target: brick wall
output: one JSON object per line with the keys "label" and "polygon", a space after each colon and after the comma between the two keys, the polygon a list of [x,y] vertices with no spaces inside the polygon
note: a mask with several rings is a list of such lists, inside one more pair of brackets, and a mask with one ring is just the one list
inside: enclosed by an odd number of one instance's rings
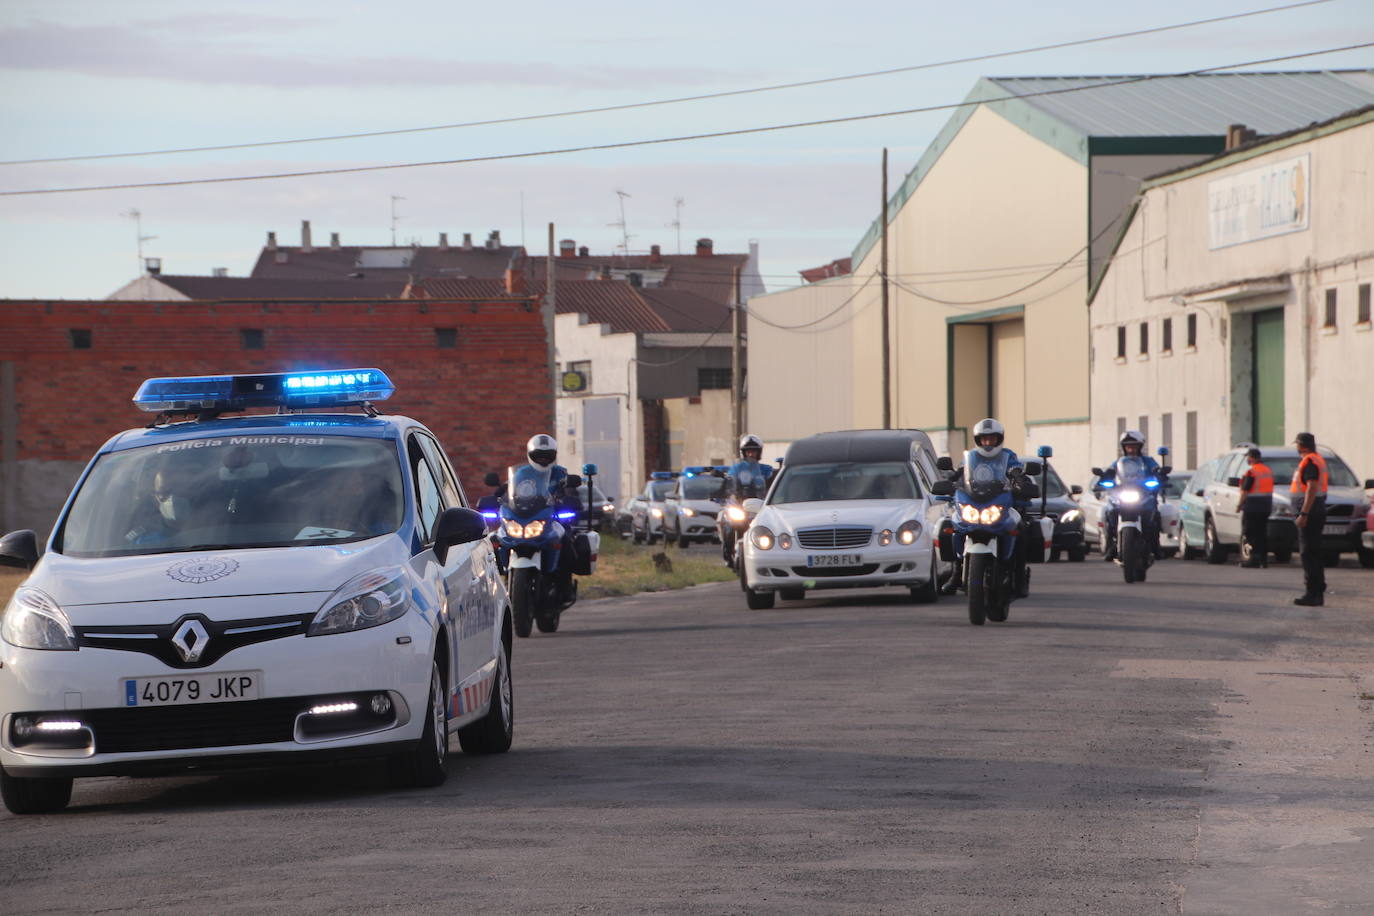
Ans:
{"label": "brick wall", "polygon": [[[136,410],[130,402],[139,384],[147,377],[374,366],[385,371],[396,385],[396,394],[378,409],[416,418],[436,433],[455,463],[470,499],[485,494],[481,477],[523,458],[525,441],[534,432],[550,428],[553,420],[545,328],[537,297],[478,301],[356,301],[213,303],[206,302],[0,301],[0,363],[12,364],[14,403],[0,404],[0,415],[10,431],[3,460],[7,481],[2,496],[14,504],[19,466],[78,467],[115,432],[148,423],[152,416]],[[244,349],[241,330],[263,331],[263,349]],[[90,330],[90,349],[73,349],[71,329]],[[438,347],[436,328],[455,329],[454,347]],[[14,519],[13,507],[2,518],[13,526]]]}

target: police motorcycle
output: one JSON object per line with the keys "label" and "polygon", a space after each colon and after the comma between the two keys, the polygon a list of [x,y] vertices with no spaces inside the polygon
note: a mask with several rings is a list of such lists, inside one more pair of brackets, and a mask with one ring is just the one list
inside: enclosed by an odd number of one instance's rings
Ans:
{"label": "police motorcycle", "polygon": [[[941,549],[947,559],[958,560],[969,602],[969,620],[972,625],[983,625],[985,621],[1002,622],[1008,620],[1011,601],[1029,595],[1030,571],[1027,565],[1022,521],[1038,524],[1042,542],[1052,540],[1053,521],[1046,518],[1024,520],[1014,503],[1035,498],[1040,493],[1037,485],[1027,477],[1039,476],[1042,470],[1040,462],[1032,460],[1025,463],[1024,474],[1006,474],[990,462],[978,460],[974,451],[966,452],[962,485],[957,486],[953,480],[935,481],[930,488],[934,496],[953,496],[953,534],[962,535],[963,549],[958,551],[951,538],[941,537]],[[954,472],[952,460],[946,456],[938,459],[936,467],[945,472]]]}
{"label": "police motorcycle", "polygon": [[[497,546],[498,568],[506,575],[516,636],[529,637],[535,625],[541,633],[556,633],[562,613],[577,601],[577,581],[573,575],[593,575],[601,536],[588,525],[586,531],[577,531],[572,527],[579,513],[570,505],[560,503],[549,495],[552,468],[541,468],[529,464],[510,466],[503,495],[483,497],[478,506],[487,522],[497,527],[492,539]],[[598,468],[589,463],[583,467],[591,506],[592,482]],[[566,484],[570,489],[582,486],[583,478],[569,473]],[[486,486],[498,487],[501,479],[492,472],[485,479]]]}
{"label": "police motorcycle", "polygon": [[[722,547],[723,559],[729,568],[736,569],[736,553],[742,549],[740,538],[760,511],[774,473],[773,467],[759,462],[763,446],[762,439],[747,433],[739,442],[740,461],[726,469],[729,493],[723,509],[717,517],[718,536]],[[751,458],[748,454],[749,450],[757,453]]]}
{"label": "police motorcycle", "polygon": [[[1116,544],[1117,558],[1126,583],[1146,582],[1148,570],[1155,558],[1161,522],[1158,502],[1172,467],[1166,464],[1152,471],[1144,457],[1126,455],[1118,459],[1114,468],[1092,470],[1117,517]],[[1168,448],[1162,447],[1157,450],[1161,457],[1167,456]]]}

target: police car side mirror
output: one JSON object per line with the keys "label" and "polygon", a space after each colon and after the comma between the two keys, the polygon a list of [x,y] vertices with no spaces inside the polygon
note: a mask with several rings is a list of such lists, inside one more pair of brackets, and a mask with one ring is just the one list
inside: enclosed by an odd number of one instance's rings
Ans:
{"label": "police car side mirror", "polygon": [[566,478],[566,487],[575,489],[581,486],[584,481],[580,475],[574,474],[568,474]]}
{"label": "police car side mirror", "polygon": [[1227,479],[1227,485],[1231,487],[1239,487],[1241,483],[1241,479],[1238,477],[1231,477]]}
{"label": "police car side mirror", "polygon": [[484,485],[488,487],[496,487],[500,486],[501,482],[499,475],[494,472],[488,472],[484,478]]}
{"label": "police car side mirror", "polygon": [[954,466],[950,456],[940,456],[935,463],[938,470],[945,471],[954,471]]}
{"label": "police car side mirror", "polygon": [[38,561],[38,552],[36,535],[33,530],[23,529],[8,534],[0,539],[0,566],[28,569],[32,569]]}
{"label": "police car side mirror", "polygon": [[486,519],[478,512],[464,507],[454,507],[445,510],[440,516],[436,525],[433,550],[437,559],[441,565],[446,563],[448,552],[451,547],[480,540],[486,536],[487,530]]}
{"label": "police car side mirror", "polygon": [[930,492],[936,496],[952,496],[956,490],[953,482],[945,480],[932,482],[929,487]]}
{"label": "police car side mirror", "polygon": [[1042,473],[1043,467],[1040,461],[1030,460],[1024,463],[1025,473],[1029,476],[1038,476]]}

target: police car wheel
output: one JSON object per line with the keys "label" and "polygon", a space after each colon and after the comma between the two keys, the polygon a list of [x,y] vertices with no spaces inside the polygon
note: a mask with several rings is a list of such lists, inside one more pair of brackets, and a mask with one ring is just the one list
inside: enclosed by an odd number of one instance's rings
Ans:
{"label": "police car wheel", "polygon": [[390,776],[394,784],[405,787],[433,787],[443,784],[448,776],[445,765],[448,749],[447,710],[442,679],[437,662],[432,664],[429,697],[425,713],[425,725],[421,737],[413,750],[395,755],[389,761]]}
{"label": "police car wheel", "polygon": [[0,767],[0,792],[5,806],[11,813],[19,815],[49,813],[64,809],[69,802],[72,790],[73,780],[69,777],[30,778],[12,776]]}
{"label": "police car wheel", "polygon": [[513,690],[510,665],[510,648],[503,639],[501,652],[498,656],[498,667],[489,711],[480,720],[459,730],[458,736],[463,753],[478,755],[501,753],[510,749],[513,737]]}

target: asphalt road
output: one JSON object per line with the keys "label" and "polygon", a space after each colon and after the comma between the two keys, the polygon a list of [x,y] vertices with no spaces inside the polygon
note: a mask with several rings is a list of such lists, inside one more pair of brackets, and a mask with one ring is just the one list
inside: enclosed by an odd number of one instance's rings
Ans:
{"label": "asphalt road", "polygon": [[391,791],[375,764],[164,779],[78,780],[71,808],[61,815],[19,818],[0,813],[0,905],[4,912],[476,912],[1110,914],[1374,913],[1374,571],[1334,569],[1326,608],[1294,608],[1296,567],[1252,571],[1167,560],[1145,585],[1125,586],[1116,567],[1096,560],[1036,568],[1032,597],[1013,606],[1010,622],[971,628],[960,600],[915,607],[891,592],[839,593],[751,613],[732,584],[577,605],[558,634],[516,644],[516,744],[507,756],[450,759],[450,781],[439,790]]}

